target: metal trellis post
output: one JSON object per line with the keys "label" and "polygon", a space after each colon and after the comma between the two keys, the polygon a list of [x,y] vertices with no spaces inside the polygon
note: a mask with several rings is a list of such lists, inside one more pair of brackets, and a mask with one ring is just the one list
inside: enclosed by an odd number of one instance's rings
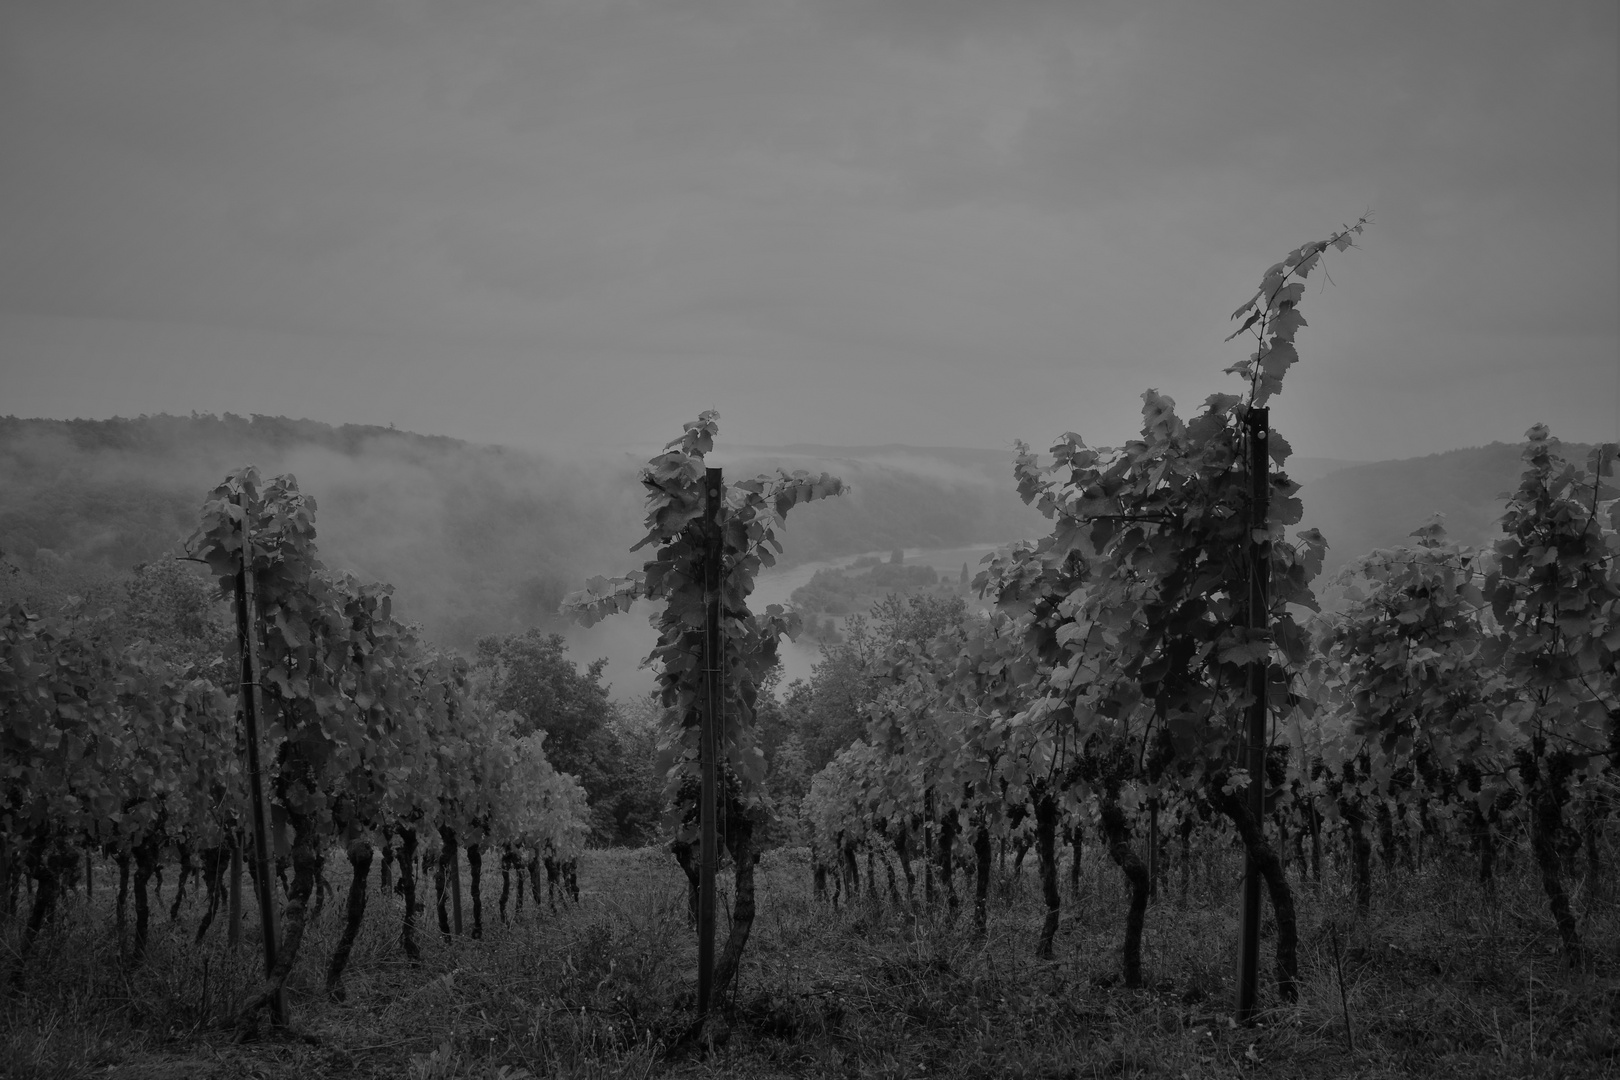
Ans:
{"label": "metal trellis post", "polygon": [[[258,613],[248,525],[244,506],[242,541],[242,562],[237,579],[237,619],[241,658],[241,699],[252,810],[255,863],[267,977],[273,978],[277,962],[278,922],[273,893],[272,859],[266,798],[263,781],[259,730],[262,711],[260,663],[256,646]],[[270,1005],[273,1025],[284,1026],[288,1018],[284,993],[278,989]]]}
{"label": "metal trellis post", "polygon": [[704,565],[706,611],[705,624],[705,666],[706,698],[700,730],[701,789],[699,815],[700,838],[698,1016],[706,1016],[712,1004],[714,964],[717,850],[717,766],[722,673],[721,594],[723,579],[723,539],[721,533],[720,511],[723,494],[722,469],[708,468],[705,475],[705,529],[706,547]]}
{"label": "metal trellis post", "polygon": [[[1270,545],[1267,538],[1269,507],[1269,409],[1251,407],[1247,414],[1250,490],[1249,567],[1247,618],[1251,638],[1264,638],[1268,627]],[[1247,1024],[1255,1015],[1258,992],[1259,948],[1262,879],[1255,860],[1246,853],[1240,925],[1236,1020]],[[1249,679],[1252,698],[1246,719],[1246,765],[1251,779],[1246,799],[1257,828],[1263,829],[1267,724],[1267,659],[1250,664]]]}

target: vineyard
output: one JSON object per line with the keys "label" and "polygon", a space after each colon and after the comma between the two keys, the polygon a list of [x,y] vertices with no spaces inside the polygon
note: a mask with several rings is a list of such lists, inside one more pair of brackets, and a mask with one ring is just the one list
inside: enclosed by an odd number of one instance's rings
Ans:
{"label": "vineyard", "polygon": [[[486,848],[538,878],[539,862],[570,863],[583,845],[585,800],[576,780],[551,768],[540,737],[515,738],[498,715],[485,715],[475,676],[463,662],[428,649],[391,617],[389,590],[326,572],[315,555],[313,505],[288,477],[265,482],[247,468],[212,492],[186,550],[214,574],[221,595],[235,600],[239,633],[231,666],[221,655],[200,664],[143,639],[127,642],[91,614],[53,623],[13,607],[4,627],[5,795],[0,886],[12,913],[25,874],[33,891],[10,975],[14,992],[41,978],[32,961],[34,945],[65,890],[81,877],[88,896],[98,855],[117,867],[116,925],[122,934],[131,889],[135,916],[128,959],[140,964],[149,942],[152,880],[171,853],[180,861],[171,919],[178,917],[188,876],[206,891],[207,907],[195,934],[200,943],[225,901],[233,940],[240,936],[244,865],[259,899],[268,971],[260,992],[245,1002],[238,1019],[244,1033],[252,1032],[261,1009],[285,1024],[284,985],[299,955],[309,908],[329,851],[341,846],[352,870],[344,932],[326,967],[326,992],[341,999],[344,968],[365,914],[369,871],[380,847],[384,882],[394,862],[405,907],[398,937],[403,954],[418,959],[416,876],[421,856],[433,860],[441,921],[445,920],[445,874],[458,878],[462,849],[473,871],[473,935],[483,928],[478,868]],[[285,884],[279,913],[273,893],[272,868]],[[459,887],[452,894],[458,930],[462,920]],[[268,723],[261,739],[254,722],[261,712]]]}
{"label": "vineyard", "polygon": [[[546,738],[501,709],[491,667],[437,651],[391,614],[390,589],[326,571],[315,553],[315,503],[291,479],[238,470],[207,496],[181,562],[139,570],[143,612],[230,607],[233,619],[118,620],[81,605],[47,617],[17,607],[6,613],[0,668],[0,873],[9,1058],[17,1075],[241,1075],[643,1075],[660,1070],[747,1075],[1599,1075],[1620,1071],[1620,929],[1614,907],[1615,808],[1620,805],[1620,507],[1613,443],[1571,462],[1545,426],[1531,426],[1497,540],[1480,550],[1449,542],[1442,521],[1415,522],[1410,545],[1365,553],[1329,582],[1318,579],[1330,538],[1298,526],[1304,509],[1272,411],[1298,353],[1306,279],[1363,233],[1365,220],[1287,254],[1232,317],[1254,348],[1194,414],[1148,389],[1138,438],[1104,449],[1067,432],[1043,456],[1020,443],[1009,480],[1051,531],[993,553],[972,582],[987,615],[944,593],[880,603],[819,670],[778,702],[772,678],[779,641],[800,631],[796,612],[748,604],[757,575],[782,552],[788,512],[846,490],[837,476],[782,472],[738,479],[708,466],[719,418],[706,412],[647,464],[643,570],[589,581],[563,607],[584,624],[651,606],[664,844],[637,852],[585,850],[591,812],[581,783],[548,760]],[[349,866],[342,904],[328,877]]]}

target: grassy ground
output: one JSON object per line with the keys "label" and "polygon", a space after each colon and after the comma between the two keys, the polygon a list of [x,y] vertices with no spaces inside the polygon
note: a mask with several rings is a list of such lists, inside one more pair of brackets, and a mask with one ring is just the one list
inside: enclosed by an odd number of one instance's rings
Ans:
{"label": "grassy ground", "polygon": [[[1612,901],[1577,904],[1591,956],[1579,971],[1560,962],[1551,921],[1522,857],[1492,902],[1482,897],[1462,867],[1379,881],[1373,914],[1357,920],[1338,886],[1298,883],[1303,991],[1297,1006],[1270,1008],[1253,1028],[1230,1023],[1237,862],[1224,855],[1198,869],[1186,904],[1171,893],[1149,910],[1144,954],[1148,989],[1127,991],[1117,981],[1123,893],[1118,871],[1083,861],[1079,904],[1067,894],[1054,962],[1031,958],[1042,911],[1029,869],[1007,899],[993,900],[988,937],[975,938],[968,918],[916,918],[862,900],[837,912],[811,898],[803,852],[772,851],[761,864],[759,916],[730,1009],[730,1041],[711,1057],[671,1050],[690,1021],[695,945],[685,917],[684,879],[663,851],[588,853],[581,866],[582,904],[501,924],[494,908],[500,873],[486,871],[486,939],[424,937],[424,964],[411,968],[396,948],[399,901],[373,893],[340,1005],[321,993],[324,965],[339,932],[347,864],[336,858],[330,873],[338,892],[314,925],[290,986],[293,1032],[237,1044],[232,1021],[260,970],[252,944],[229,949],[219,926],[201,948],[188,944],[201,909],[190,903],[172,928],[161,905],[148,963],[133,971],[121,963],[103,871],[92,906],[76,895],[38,949],[36,973],[0,1007],[0,1075],[20,1077],[307,1077],[518,1078],[526,1076],[1151,1077],[1620,1077],[1620,924]],[[19,927],[4,927],[0,968],[10,976]]]}

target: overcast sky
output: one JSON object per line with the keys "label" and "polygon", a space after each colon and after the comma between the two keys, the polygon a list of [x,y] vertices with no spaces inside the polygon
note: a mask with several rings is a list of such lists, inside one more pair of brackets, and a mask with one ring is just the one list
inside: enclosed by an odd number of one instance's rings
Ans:
{"label": "overcast sky", "polygon": [[1210,393],[1239,387],[1220,371],[1248,350],[1221,340],[1269,263],[1371,210],[1361,249],[1330,256],[1305,295],[1301,357],[1272,416],[1300,454],[1372,460],[1517,438],[1539,420],[1570,441],[1620,438],[1617,29],[1614,1],[1189,3],[978,0],[106,0],[0,0],[0,414],[61,417],[223,410],[367,423],[552,450],[665,441],[702,408],[720,408],[725,441],[1000,446],[1076,430],[1095,445],[1129,438],[1150,385],[1191,410]]}

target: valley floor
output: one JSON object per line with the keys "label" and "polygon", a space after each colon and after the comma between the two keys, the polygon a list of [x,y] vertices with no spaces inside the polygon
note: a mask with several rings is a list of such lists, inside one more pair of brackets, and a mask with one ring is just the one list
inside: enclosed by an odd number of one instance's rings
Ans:
{"label": "valley floor", "polygon": [[[1239,1028],[1229,1021],[1236,922],[1236,853],[1196,861],[1184,900],[1173,868],[1161,899],[1149,908],[1144,953],[1147,989],[1126,991],[1117,980],[1125,894],[1119,873],[1085,853],[1076,903],[1064,867],[1064,915],[1053,962],[1032,958],[1042,912],[1033,864],[992,899],[987,937],[974,936],[969,904],[952,921],[943,910],[915,917],[866,896],[837,910],[813,898],[803,851],[771,851],[759,867],[759,916],[728,1011],[729,1040],[709,1057],[676,1047],[690,1022],[696,944],[685,914],[685,879],[665,851],[588,852],[581,864],[582,903],[499,920],[500,871],[486,869],[483,941],[424,933],[422,967],[406,964],[396,943],[401,902],[373,888],[341,1004],[326,1000],[321,974],[340,929],[347,863],[328,863],[336,892],[314,924],[290,984],[292,1030],[237,1043],[234,1019],[261,968],[250,937],[232,950],[218,926],[200,948],[189,943],[202,907],[190,901],[171,926],[166,903],[156,904],[150,958],[134,971],[121,963],[104,871],[91,904],[72,896],[38,946],[23,983],[0,1003],[0,1074],[20,1078],[389,1077],[513,1080],[527,1076],[628,1077],[1397,1077],[1620,1077],[1620,924],[1613,901],[1580,897],[1588,959],[1580,971],[1562,964],[1547,909],[1522,856],[1488,901],[1462,865],[1378,877],[1373,912],[1358,919],[1335,875],[1322,885],[1296,879],[1303,992],[1297,1006],[1279,1006],[1268,989],[1261,1023]],[[0,972],[14,978],[18,925],[0,931]]]}

